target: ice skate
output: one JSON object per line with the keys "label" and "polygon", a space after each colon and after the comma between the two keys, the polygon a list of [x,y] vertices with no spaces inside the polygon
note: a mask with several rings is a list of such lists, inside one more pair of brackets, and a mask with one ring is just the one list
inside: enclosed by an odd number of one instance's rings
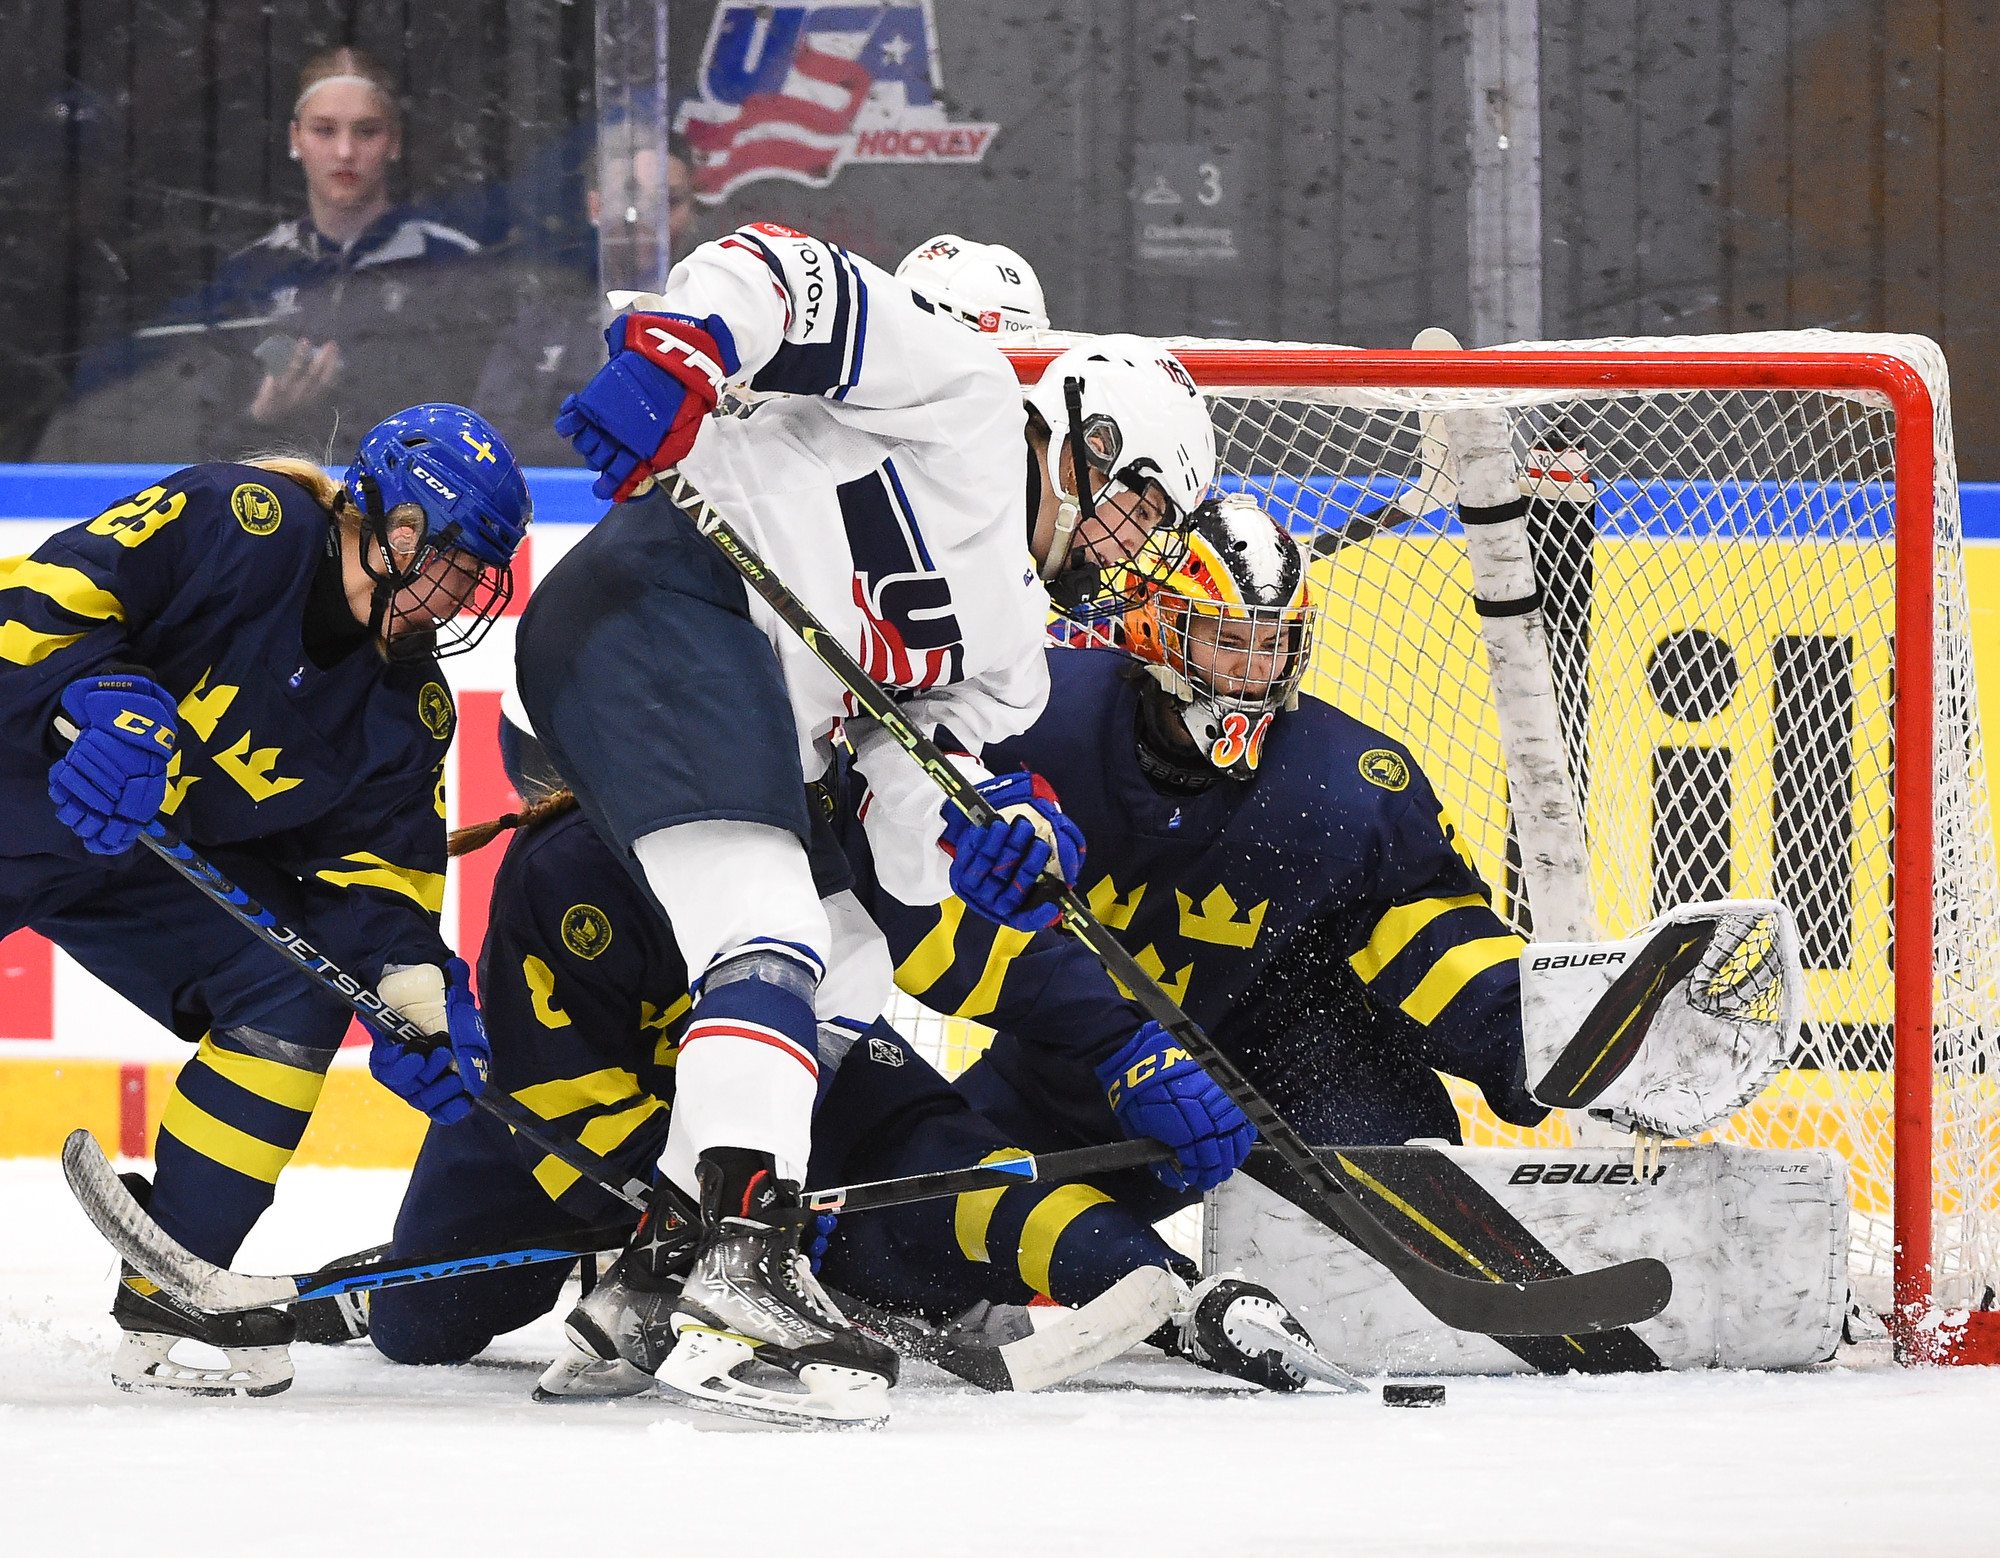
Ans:
{"label": "ice skate", "polygon": [[[129,1265],[124,1266],[111,1313],[124,1334],[111,1368],[113,1383],[128,1392],[154,1391],[203,1396],[270,1396],[288,1389],[295,1375],[288,1348],[297,1331],[291,1314],[275,1308],[212,1315],[183,1306]],[[177,1346],[192,1340],[223,1352],[226,1361],[220,1365],[174,1360],[170,1355]]]}
{"label": "ice skate", "polygon": [[855,1330],[820,1287],[799,1247],[799,1233],[811,1216],[797,1206],[797,1185],[776,1179],[772,1157],[731,1148],[704,1153],[697,1170],[703,1193],[703,1238],[670,1319],[676,1345],[655,1372],[659,1383],[688,1405],[787,1427],[879,1427],[888,1419],[887,1389],[896,1381],[898,1360],[892,1348]]}
{"label": "ice skate", "polygon": [[617,1398],[654,1391],[654,1373],[675,1345],[670,1319],[698,1241],[698,1229],[667,1207],[663,1196],[645,1216],[627,1249],[572,1310],[565,1323],[567,1350],[546,1369],[533,1394],[538,1401]]}
{"label": "ice skate", "polygon": [[1180,1313],[1155,1339],[1169,1352],[1218,1373],[1243,1379],[1277,1392],[1295,1392],[1314,1380],[1354,1393],[1367,1388],[1322,1355],[1306,1330],[1268,1289],[1245,1280],[1240,1273],[1223,1273],[1209,1277],[1189,1291]]}

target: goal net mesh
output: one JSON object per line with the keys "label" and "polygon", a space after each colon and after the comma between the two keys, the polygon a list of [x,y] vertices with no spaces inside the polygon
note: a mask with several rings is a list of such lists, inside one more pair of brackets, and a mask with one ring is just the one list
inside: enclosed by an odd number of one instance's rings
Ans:
{"label": "goal net mesh", "polygon": [[[1895,420],[1883,395],[1760,387],[1727,391],[1293,387],[1209,389],[1223,489],[1248,491],[1310,546],[1323,619],[1307,690],[1412,747],[1516,930],[1534,934],[1508,812],[1505,772],[1439,411],[1474,403],[1505,407],[1523,480],[1567,753],[1585,827],[1596,915],[1605,935],[1621,936],[1672,904],[1731,896],[1777,897],[1797,916],[1811,1013],[1795,1063],[1718,1135],[1744,1145],[1835,1148],[1849,1165],[1856,1292],[1886,1309],[1891,1273],[1894,814]],[[1889,352],[1916,366],[1932,393],[1936,463],[1934,578],[1934,1293],[1945,1307],[1984,1307],[2000,1273],[2000,1034],[1995,1008],[2000,901],[1975,688],[1971,630],[1944,358],[1924,338],[1806,333],[1536,344],[1507,350]],[[983,1048],[984,1030],[901,1003],[892,1015],[950,1073]],[[1498,1122],[1471,1087],[1449,1081],[1469,1144],[1568,1144],[1561,1116],[1528,1133]]]}

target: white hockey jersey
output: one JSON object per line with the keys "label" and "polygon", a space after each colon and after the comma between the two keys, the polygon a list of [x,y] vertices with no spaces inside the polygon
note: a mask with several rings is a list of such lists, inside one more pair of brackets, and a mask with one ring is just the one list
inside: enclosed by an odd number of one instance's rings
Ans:
{"label": "white hockey jersey", "polygon": [[[726,322],[741,360],[734,382],[774,395],[745,416],[709,418],[680,468],[879,683],[903,691],[902,708],[926,735],[942,724],[970,750],[1026,730],[1042,712],[1049,686],[1042,650],[1049,605],[1026,545],[1024,411],[1016,374],[992,343],[918,304],[905,284],[840,248],[771,224],[756,224],[701,246],[672,269],[663,300],[667,311]],[[936,847],[942,797],[906,754],[870,723],[852,730],[859,764],[874,791],[864,818],[885,887],[908,902],[936,902],[949,895],[948,860]],[[751,611],[779,656],[807,775],[824,770],[832,726],[856,712],[846,692],[805,645],[752,594]]]}

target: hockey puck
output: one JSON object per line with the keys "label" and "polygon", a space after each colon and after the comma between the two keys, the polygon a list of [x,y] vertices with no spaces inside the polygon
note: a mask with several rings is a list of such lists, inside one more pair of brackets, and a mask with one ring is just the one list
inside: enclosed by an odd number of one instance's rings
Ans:
{"label": "hockey puck", "polygon": [[1382,1401],[1385,1406],[1400,1407],[1427,1407],[1444,1404],[1446,1397],[1445,1387],[1441,1384],[1391,1384],[1382,1386]]}

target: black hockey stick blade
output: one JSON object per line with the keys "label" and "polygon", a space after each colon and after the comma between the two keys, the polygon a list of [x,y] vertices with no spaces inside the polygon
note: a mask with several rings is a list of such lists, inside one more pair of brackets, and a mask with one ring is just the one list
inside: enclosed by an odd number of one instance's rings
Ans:
{"label": "black hockey stick blade", "polygon": [[1600,1096],[1627,1068],[1643,1044],[1655,1015],[1673,988],[1700,963],[1721,922],[1718,917],[1685,921],[1671,927],[1669,933],[1652,938],[1597,1002],[1535,1090],[1536,1099],[1552,1108],[1582,1109]]}
{"label": "black hockey stick blade", "polygon": [[[1333,1225],[1396,1277],[1434,1316],[1456,1329],[1498,1336],[1518,1335],[1541,1336],[1580,1335],[1639,1323],[1660,1313],[1672,1298],[1672,1276],[1664,1263],[1648,1257],[1566,1277],[1526,1282],[1469,1278],[1441,1270],[1391,1234],[1364,1209],[1352,1228]],[[1277,1153],[1255,1153],[1243,1171],[1323,1223],[1322,1196]]]}

